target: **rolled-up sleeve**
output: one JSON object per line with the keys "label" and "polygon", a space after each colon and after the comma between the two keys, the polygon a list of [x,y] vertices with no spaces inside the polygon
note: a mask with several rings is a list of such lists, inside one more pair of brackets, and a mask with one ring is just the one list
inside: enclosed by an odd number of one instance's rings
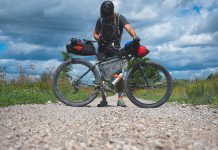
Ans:
{"label": "rolled-up sleeve", "polygon": [[95,32],[99,33],[101,29],[101,18],[99,18],[96,23],[95,30]]}
{"label": "rolled-up sleeve", "polygon": [[120,22],[123,27],[127,24],[129,24],[128,20],[122,15],[120,15],[120,19],[119,17]]}

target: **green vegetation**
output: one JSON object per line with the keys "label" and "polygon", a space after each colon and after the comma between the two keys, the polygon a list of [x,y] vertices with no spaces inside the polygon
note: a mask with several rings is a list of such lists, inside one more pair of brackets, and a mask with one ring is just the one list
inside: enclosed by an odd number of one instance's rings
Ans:
{"label": "green vegetation", "polygon": [[[54,94],[52,89],[51,78],[51,74],[53,71],[53,69],[49,69],[45,72],[40,75],[40,78],[36,79],[32,76],[27,74],[24,69],[20,66],[20,72],[18,76],[10,78],[10,80],[7,79],[8,74],[6,75],[6,67],[0,67],[0,107],[2,107],[19,104],[44,104],[48,102],[48,101],[57,102],[57,99]],[[169,101],[172,102],[184,103],[196,105],[209,105],[213,106],[218,107],[218,73],[214,74],[210,74],[207,79],[203,80],[198,79],[193,81],[181,80],[173,80],[173,92],[171,97]],[[153,99],[154,97],[150,91],[143,92],[139,90],[137,92],[142,98],[145,94],[149,98]],[[84,89],[85,92],[80,95],[75,95],[77,100],[80,96],[87,97],[87,91],[94,91],[89,89]],[[66,95],[70,98],[73,98],[69,91]],[[113,95],[113,93],[108,93],[107,96]],[[34,73],[34,66],[30,66],[33,70]],[[159,93],[164,92],[160,90]],[[101,96],[100,92],[98,96]],[[66,86],[70,88],[69,86],[65,85]]]}
{"label": "green vegetation", "polygon": [[51,77],[51,71],[43,72],[45,73],[41,74],[40,79],[35,79],[29,75],[26,74],[24,69],[20,66],[20,73],[18,77],[13,77],[13,79],[9,81],[6,79],[7,77],[4,72],[0,69],[0,107],[13,105],[20,104],[29,104],[33,103],[38,104],[42,104],[47,102],[50,101],[56,102],[57,100],[54,95],[52,90]]}
{"label": "green vegetation", "polygon": [[[206,80],[201,79],[203,80],[197,79],[192,81],[184,80],[174,80],[173,83],[173,92],[169,100],[170,102],[174,102],[190,104],[197,105],[210,105],[218,107],[218,73],[212,74],[214,73],[210,74]],[[137,90],[133,88],[134,92],[134,95],[140,98],[141,98],[154,101],[159,100],[163,95],[164,92],[165,94],[165,89],[160,87],[155,89],[150,89],[144,90],[144,88],[137,87],[139,88]],[[158,71],[153,69],[154,68],[147,68],[143,71],[145,71],[148,79],[154,81],[159,81],[160,77]],[[141,81],[142,81],[140,77],[139,72],[135,72],[131,80],[134,84],[140,85]],[[127,70],[136,63],[136,61],[128,64]],[[149,60],[148,58],[142,58],[144,59],[139,59],[137,60],[141,62]]]}
{"label": "green vegetation", "polygon": [[[216,74],[211,78],[210,79],[211,74],[206,80],[200,80],[198,79],[193,81],[181,80],[174,80],[173,83],[173,91],[171,96],[169,100],[167,101],[172,102],[176,102],[182,104],[182,103],[196,105],[210,105],[216,107],[218,107],[218,75]],[[152,89],[145,90],[141,88],[134,91],[134,95],[140,98],[155,101],[159,100],[163,95],[164,91],[164,88]]]}
{"label": "green vegetation", "polygon": [[0,86],[0,107],[3,106],[8,106],[18,104],[27,104],[34,103],[38,104],[45,103],[49,101],[56,101],[56,99],[54,96],[53,92],[52,92],[50,84],[47,84],[41,81],[37,81],[39,82],[29,83],[1,83]]}
{"label": "green vegetation", "polygon": [[160,89],[161,88],[157,89],[149,89],[145,90],[143,89],[135,90],[134,92],[134,96],[144,99],[148,100],[152,100],[152,103],[155,102],[159,101],[163,96],[165,93],[165,89],[167,88]]}
{"label": "green vegetation", "polygon": [[[199,80],[189,81],[175,80],[174,82],[174,86],[173,93],[170,99],[170,101],[176,101],[180,103],[184,103],[198,105],[207,105],[218,106],[218,74],[214,74],[209,75],[207,80]],[[209,76],[213,76],[212,78]]]}
{"label": "green vegetation", "polygon": [[[166,81],[165,83],[166,80],[161,71],[157,68],[151,65],[145,65],[147,66],[142,65],[141,67],[141,71],[140,69],[134,71],[130,77],[130,86],[134,96],[142,99],[147,100],[147,103],[153,103],[158,101],[164,96],[166,89]],[[135,65],[138,66],[137,61],[141,63],[149,60],[149,58],[138,58],[128,64],[127,70]],[[145,78],[143,77],[146,77],[146,79],[150,84],[151,85],[150,87],[146,86]],[[155,88],[152,87],[156,86],[155,87]]]}
{"label": "green vegetation", "polygon": [[[156,68],[149,66],[147,66],[143,68],[143,70],[145,73],[147,78],[155,82],[157,82],[161,80],[161,76],[159,70]],[[149,58],[145,58],[147,57],[143,58],[139,58],[132,61],[128,63],[127,70],[128,70],[134,66],[136,65],[139,66],[137,65],[140,61],[140,63],[144,62],[149,61]],[[132,77],[132,82],[139,84],[142,82],[140,78],[138,77],[141,77],[141,73],[140,71],[136,71]]]}
{"label": "green vegetation", "polygon": [[[65,97],[65,99],[68,99],[70,101],[78,102],[82,100],[88,99],[90,96],[91,95],[95,92],[95,87],[87,86],[80,86],[80,84],[78,89],[77,89],[72,87],[71,83],[69,82],[67,78],[63,78],[59,80],[58,85],[61,95]],[[78,90],[78,93],[77,91]]]}

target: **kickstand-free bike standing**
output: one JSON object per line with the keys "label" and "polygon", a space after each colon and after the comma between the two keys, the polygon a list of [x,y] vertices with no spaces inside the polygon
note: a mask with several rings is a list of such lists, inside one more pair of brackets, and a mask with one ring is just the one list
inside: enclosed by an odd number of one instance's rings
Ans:
{"label": "kickstand-free bike standing", "polygon": [[[105,59],[96,62],[94,65],[88,61],[78,58],[73,58],[64,62],[58,66],[54,74],[53,79],[53,89],[56,96],[60,101],[67,105],[78,107],[84,106],[92,102],[97,96],[100,91],[102,92],[102,98],[106,99],[106,95],[105,93],[107,90],[114,91],[107,85],[114,80],[113,75],[117,73],[120,69],[124,71],[125,79],[124,77],[126,95],[132,103],[139,107],[146,108],[152,108],[159,107],[167,101],[171,95],[172,91],[172,79],[168,71],[164,67],[157,63],[139,57],[136,52],[138,48],[139,42],[131,41],[126,43],[124,47],[120,49],[115,56]],[[95,41],[85,40],[85,42],[90,43],[97,42]]]}

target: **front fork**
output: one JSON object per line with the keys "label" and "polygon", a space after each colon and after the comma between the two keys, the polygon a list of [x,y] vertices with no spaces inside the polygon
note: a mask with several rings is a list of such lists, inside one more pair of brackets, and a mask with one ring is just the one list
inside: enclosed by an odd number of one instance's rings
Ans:
{"label": "front fork", "polygon": [[147,79],[147,77],[140,62],[137,60],[137,64],[139,67],[140,73],[142,74],[143,78],[147,85],[147,87],[151,87],[151,85]]}

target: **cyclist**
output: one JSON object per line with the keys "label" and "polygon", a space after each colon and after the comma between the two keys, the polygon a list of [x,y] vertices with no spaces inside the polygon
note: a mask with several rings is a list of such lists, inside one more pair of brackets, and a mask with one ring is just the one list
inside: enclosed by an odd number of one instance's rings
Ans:
{"label": "cyclist", "polygon": [[[114,4],[110,1],[104,1],[101,6],[100,11],[100,16],[97,21],[95,29],[93,36],[97,40],[99,44],[98,50],[98,54],[97,56],[99,60],[103,57],[110,57],[114,56],[114,53],[120,48],[120,44],[123,30],[124,27],[128,33],[134,38],[132,39],[138,39],[135,32],[127,20],[124,16],[115,12],[114,11]],[[117,84],[118,97],[117,106],[127,107],[124,101],[123,100],[123,80],[121,79]],[[108,105],[107,101],[103,98],[101,102],[98,105],[98,107],[104,107]]]}

